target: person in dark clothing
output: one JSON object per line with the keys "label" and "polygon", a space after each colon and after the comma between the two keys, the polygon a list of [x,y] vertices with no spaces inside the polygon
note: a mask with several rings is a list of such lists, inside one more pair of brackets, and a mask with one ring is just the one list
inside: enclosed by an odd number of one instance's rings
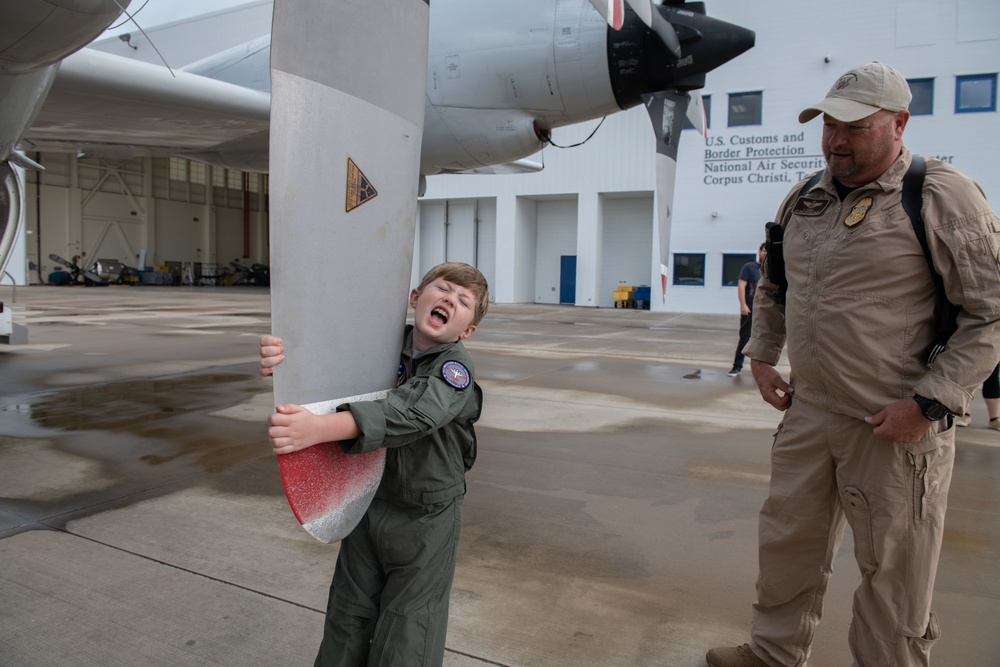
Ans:
{"label": "person in dark clothing", "polygon": [[732,368],[728,373],[728,377],[736,377],[741,373],[744,360],[743,350],[750,338],[752,326],[752,314],[753,302],[760,276],[760,268],[766,256],[766,246],[763,242],[759,247],[757,261],[747,262],[741,269],[738,280],[738,296],[740,304],[740,315],[739,338]]}
{"label": "person in dark clothing", "polygon": [[[473,427],[482,410],[482,392],[475,382],[472,362],[461,341],[472,334],[488,308],[488,285],[482,273],[466,263],[444,263],[430,270],[409,297],[415,324],[406,327],[398,384],[384,399],[341,404],[333,414],[317,415],[298,405],[281,405],[269,418],[268,438],[276,455],[290,453],[324,442],[338,442],[348,455],[387,448],[385,470],[375,497],[358,526],[342,540],[329,596],[323,639],[315,663],[316,667],[439,667],[443,664],[450,592],[454,574],[467,472],[476,460],[476,435]],[[261,375],[270,375],[284,357],[282,340],[271,335],[261,338]]]}
{"label": "person in dark clothing", "polygon": [[[988,412],[988,428],[992,430],[1000,431],[1000,364],[994,368],[991,374],[984,382],[982,386],[982,393]],[[962,417],[956,417],[956,425],[962,427],[968,427],[971,423],[971,414],[966,411]]]}

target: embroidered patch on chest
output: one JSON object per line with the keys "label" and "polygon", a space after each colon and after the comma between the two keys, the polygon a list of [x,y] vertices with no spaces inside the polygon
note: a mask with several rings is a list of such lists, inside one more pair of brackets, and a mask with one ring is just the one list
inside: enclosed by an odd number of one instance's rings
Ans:
{"label": "embroidered patch on chest", "polygon": [[469,386],[471,379],[471,375],[467,368],[461,363],[457,361],[449,361],[442,365],[442,375],[444,380],[450,385],[457,389],[463,389]]}
{"label": "embroidered patch on chest", "polygon": [[808,216],[820,216],[828,207],[831,200],[821,199],[814,199],[802,197],[797,200],[793,210],[793,214]]}
{"label": "embroidered patch on chest", "polygon": [[849,228],[860,222],[864,219],[867,213],[871,208],[873,204],[873,198],[867,197],[860,201],[854,207],[850,215],[845,220],[844,222]]}

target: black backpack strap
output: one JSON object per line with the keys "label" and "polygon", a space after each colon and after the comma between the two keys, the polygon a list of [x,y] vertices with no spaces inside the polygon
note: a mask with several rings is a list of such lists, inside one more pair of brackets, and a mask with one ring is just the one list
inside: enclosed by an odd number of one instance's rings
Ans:
{"label": "black backpack strap", "polygon": [[922,191],[926,170],[926,162],[922,156],[913,155],[908,169],[903,178],[902,185],[902,206],[909,217],[928,264],[932,272],[939,280],[940,278],[934,268],[932,258],[926,238],[926,231],[921,212],[922,206]]}
{"label": "black backpack strap", "polygon": [[927,363],[930,365],[938,355],[946,349],[948,340],[957,328],[957,319],[959,308],[947,299],[941,275],[936,271],[926,238],[926,230],[921,211],[923,202],[922,190],[926,172],[926,162],[922,156],[914,155],[902,182],[902,205],[909,217],[930,269],[937,291],[935,338],[927,353]]}
{"label": "black backpack strap", "polygon": [[798,196],[801,197],[805,196],[808,192],[810,190],[818,183],[822,176],[823,170],[815,172],[803,186],[800,191]]}
{"label": "black backpack strap", "polygon": [[[783,223],[769,222],[765,224],[765,234],[767,253],[764,266],[762,269],[768,280],[776,286],[773,297],[777,304],[784,306],[787,289],[787,280],[785,276],[783,253],[783,234],[784,228],[791,216],[791,211],[785,217]],[[797,194],[799,198],[805,196],[819,181],[824,171],[820,170],[814,173],[806,182]]]}

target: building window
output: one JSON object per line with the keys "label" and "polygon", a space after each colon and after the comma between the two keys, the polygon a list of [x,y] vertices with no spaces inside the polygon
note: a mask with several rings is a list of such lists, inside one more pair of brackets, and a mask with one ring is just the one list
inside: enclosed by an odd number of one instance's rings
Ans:
{"label": "building window", "polygon": [[762,124],[762,91],[754,92],[733,94],[729,94],[729,127],[739,126],[758,125]]}
{"label": "building window", "polygon": [[[705,117],[705,126],[706,130],[711,128],[711,95],[703,95],[702,99]],[[694,127],[686,115],[683,124],[683,129],[694,129]],[[698,94],[695,91],[693,95]]]}
{"label": "building window", "polygon": [[962,113],[992,111],[996,111],[996,94],[997,74],[962,76],[957,77],[956,86],[956,98],[955,113]]}
{"label": "building window", "polygon": [[203,163],[190,162],[190,182],[203,185],[206,183],[206,167]]}
{"label": "building window", "polygon": [[171,180],[183,182],[188,182],[188,174],[187,170],[188,160],[172,157],[169,160],[169,175]]}
{"label": "building window", "polygon": [[912,99],[909,108],[911,115],[929,115],[933,114],[933,104],[934,82],[934,78],[926,78],[924,79],[914,79],[908,80],[909,87],[912,94]]}
{"label": "building window", "polygon": [[705,267],[705,254],[674,254],[674,266],[673,285],[678,286],[689,286],[693,285],[704,286]]}
{"label": "building window", "polygon": [[752,254],[723,254],[722,286],[738,286],[739,276],[741,269],[746,263],[756,261],[756,256]]}

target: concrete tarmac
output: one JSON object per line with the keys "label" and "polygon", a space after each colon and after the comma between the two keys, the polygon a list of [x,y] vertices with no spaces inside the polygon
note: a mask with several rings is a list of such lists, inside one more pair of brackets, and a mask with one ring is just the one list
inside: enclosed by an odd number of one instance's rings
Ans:
{"label": "concrete tarmac", "polygon": [[[318,643],[337,546],[317,543],[297,525],[283,497],[276,461],[266,444],[265,419],[272,407],[270,380],[256,375],[257,337],[269,331],[269,293],[259,288],[71,287],[2,287],[0,297],[29,328],[29,344],[0,348],[0,667],[311,665]],[[757,512],[768,491],[770,438],[781,415],[761,401],[750,376],[728,378],[739,318],[534,305],[495,305],[469,343],[487,400],[479,426],[480,458],[471,472],[447,638],[447,667],[553,667],[702,666],[707,648],[747,641],[756,572]],[[1000,433],[986,429],[985,407],[977,396],[972,426],[958,431],[958,451],[935,601],[944,632],[933,653],[935,666],[1000,665]],[[849,533],[841,546],[810,666],[849,666],[847,639],[852,592],[859,580]]]}

